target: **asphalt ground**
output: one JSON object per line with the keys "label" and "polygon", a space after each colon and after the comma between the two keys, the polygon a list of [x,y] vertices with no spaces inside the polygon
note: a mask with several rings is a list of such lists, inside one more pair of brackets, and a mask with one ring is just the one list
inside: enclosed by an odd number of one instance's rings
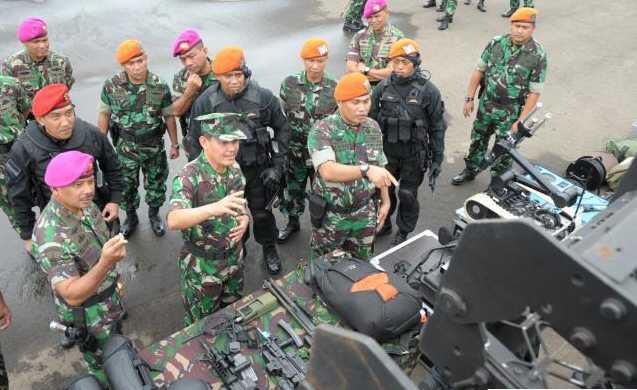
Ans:
{"label": "asphalt ground", "polygon": [[[344,56],[351,36],[341,31],[341,13],[346,1],[269,0],[263,1],[150,0],[94,2],[76,0],[26,1],[0,0],[0,57],[8,56],[21,48],[15,36],[16,24],[26,16],[42,16],[49,24],[52,49],[70,57],[77,80],[71,94],[80,117],[94,123],[102,81],[120,69],[113,56],[117,44],[126,38],[139,38],[150,58],[150,69],[169,82],[181,64],[170,56],[171,44],[178,33],[189,26],[199,30],[212,53],[224,45],[239,44],[245,48],[248,66],[253,69],[254,79],[277,93],[283,77],[302,68],[298,53],[304,40],[314,36],[324,37],[330,44],[331,52],[328,71],[338,77],[344,72]],[[533,138],[522,143],[521,150],[528,158],[558,172],[563,172],[568,163],[578,157],[603,148],[608,138],[627,135],[637,117],[636,58],[637,8],[632,0],[601,2],[574,0],[535,0],[540,11],[535,37],[548,49],[548,74],[542,101],[554,118]],[[422,44],[424,65],[445,98],[449,126],[446,139],[446,159],[435,196],[425,184],[418,195],[422,208],[417,231],[451,225],[455,209],[469,196],[485,188],[490,178],[485,173],[466,186],[452,187],[448,178],[463,168],[462,158],[468,147],[471,120],[462,117],[462,105],[470,72],[490,37],[508,32],[508,21],[498,15],[507,9],[507,0],[487,0],[487,14],[460,3],[453,23],[447,31],[438,32],[434,9],[423,9],[419,0],[393,0],[391,22]],[[54,312],[48,286],[24,251],[22,244],[4,216],[0,214],[0,240],[2,244],[0,287],[13,313],[13,324],[0,338],[13,388],[60,389],[64,381],[83,370],[77,350],[63,351],[57,346],[58,335],[47,329]],[[121,267],[127,276],[125,301],[130,315],[123,330],[141,346],[167,336],[182,326],[183,309],[179,297],[177,254],[182,243],[178,234],[170,231],[163,238],[155,238],[146,221],[146,208],[142,205],[140,230],[129,240],[129,255]],[[310,218],[305,213],[300,234],[278,249],[285,260],[283,269],[289,272],[308,251]],[[245,278],[247,292],[259,287],[265,275],[260,259],[260,249],[251,239]],[[376,242],[377,253],[390,247],[391,237],[383,237]],[[185,162],[184,156],[170,163],[171,178]],[[279,215],[279,226],[285,222]]]}

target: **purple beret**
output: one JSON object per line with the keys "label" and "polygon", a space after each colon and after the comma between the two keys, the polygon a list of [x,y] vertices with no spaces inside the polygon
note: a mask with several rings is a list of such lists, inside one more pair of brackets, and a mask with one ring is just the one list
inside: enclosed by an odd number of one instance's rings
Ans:
{"label": "purple beret", "polygon": [[50,187],[55,188],[59,188],[68,186],[72,184],[80,178],[84,176],[92,175],[94,157],[90,155],[77,151],[70,151],[57,154],[49,163],[46,170],[44,179],[46,184]]}
{"label": "purple beret", "polygon": [[202,40],[198,32],[193,29],[187,29],[179,34],[173,45],[173,57],[176,57],[188,51],[193,47],[202,41]]}
{"label": "purple beret", "polygon": [[385,0],[367,0],[366,4],[365,5],[363,14],[365,18],[369,18],[369,17],[387,7],[387,1]]}
{"label": "purple beret", "polygon": [[47,35],[47,26],[45,21],[39,18],[33,17],[29,17],[22,21],[18,28],[17,32],[17,36],[19,40],[23,43],[27,42],[34,39]]}

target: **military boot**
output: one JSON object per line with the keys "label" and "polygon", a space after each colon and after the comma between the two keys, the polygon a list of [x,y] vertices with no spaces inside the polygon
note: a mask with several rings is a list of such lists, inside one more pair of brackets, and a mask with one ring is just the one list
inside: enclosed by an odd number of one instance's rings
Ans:
{"label": "military boot", "polygon": [[400,244],[407,240],[408,233],[400,231],[399,230],[396,234],[392,243],[393,246],[399,245]]}
{"label": "military boot", "polygon": [[129,238],[135,231],[139,223],[139,220],[135,209],[126,211],[126,219],[121,227],[120,231],[124,236],[125,238]]}
{"label": "military boot", "polygon": [[453,177],[451,181],[453,185],[460,185],[466,182],[475,180],[476,173],[466,168],[457,175]]}
{"label": "military boot", "polygon": [[300,230],[299,218],[295,216],[290,216],[287,225],[283,230],[279,231],[278,238],[278,243],[283,243],[287,242],[292,235]]}
{"label": "military boot", "polygon": [[444,0],[442,1],[441,1],[438,7],[437,9],[436,7],[436,12],[444,12],[446,8],[446,5]]}
{"label": "military boot", "polygon": [[506,12],[500,15],[503,17],[507,18],[512,16],[514,12],[518,9],[516,8],[512,8]]}
{"label": "military boot", "polygon": [[390,234],[392,230],[392,224],[389,216],[388,216],[383,226],[376,234],[377,237],[384,236]]}
{"label": "military boot", "polygon": [[453,16],[451,15],[445,14],[440,22],[440,25],[438,26],[438,30],[444,30],[448,29],[449,24],[452,20]]}
{"label": "military boot", "polygon": [[[442,22],[448,16],[445,14],[437,18],[436,19],[437,22]],[[449,23],[453,23],[453,15],[449,15],[448,19],[449,21]]]}
{"label": "military boot", "polygon": [[465,0],[464,3],[466,5],[470,5],[471,4],[471,0]]}
{"label": "military boot", "polygon": [[266,246],[263,246],[263,258],[264,264],[268,272],[272,275],[276,275],[280,273],[282,267],[281,260],[277,252],[275,245],[270,245]]}
{"label": "military boot", "polygon": [[485,0],[478,0],[477,7],[478,10],[482,12],[486,12],[485,4]]}
{"label": "military boot", "polygon": [[157,237],[162,237],[165,233],[165,228],[162,220],[159,215],[159,207],[149,207],[148,214],[149,221],[153,232]]}
{"label": "military boot", "polygon": [[423,5],[422,7],[425,8],[431,8],[436,6],[436,0],[427,0]]}

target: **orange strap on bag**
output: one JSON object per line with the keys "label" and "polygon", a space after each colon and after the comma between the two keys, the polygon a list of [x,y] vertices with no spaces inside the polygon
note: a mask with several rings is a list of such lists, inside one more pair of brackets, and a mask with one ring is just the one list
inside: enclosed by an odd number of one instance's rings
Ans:
{"label": "orange strap on bag", "polygon": [[379,272],[367,276],[352,285],[350,292],[355,293],[355,292],[370,291],[375,290],[385,302],[386,302],[398,295],[398,290],[394,286],[389,283],[389,279],[386,273]]}

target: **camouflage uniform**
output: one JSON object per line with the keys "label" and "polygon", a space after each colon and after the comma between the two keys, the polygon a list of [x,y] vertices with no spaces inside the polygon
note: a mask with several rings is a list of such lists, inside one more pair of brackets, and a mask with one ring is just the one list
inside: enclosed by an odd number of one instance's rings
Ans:
{"label": "camouflage uniform", "polygon": [[[372,253],[376,227],[377,211],[375,197],[376,189],[372,182],[364,178],[344,183],[327,182],[318,174],[312,186],[313,192],[322,196],[327,205],[327,210],[321,227],[312,229],[310,248],[310,260],[330,252],[340,249],[359,259],[368,259]],[[383,151],[382,133],[377,123],[373,120],[368,118],[359,126],[348,125],[338,112],[316,123],[308,135],[308,147],[315,169],[328,160],[347,165],[360,165],[365,163],[382,167],[387,164],[387,159]]]}
{"label": "camouflage uniform", "polygon": [[20,230],[15,220],[15,209],[9,205],[7,190],[7,180],[5,172],[5,165],[9,157],[9,152],[14,141],[24,128],[24,121],[22,115],[30,110],[30,102],[24,90],[16,78],[0,75],[0,206],[8,218],[14,229],[19,233]]}
{"label": "camouflage uniform", "polygon": [[306,196],[305,190],[308,177],[313,181],[314,171],[307,150],[307,135],[310,129],[315,122],[335,112],[337,107],[334,97],[334,90],[337,82],[332,76],[325,73],[319,84],[314,84],[308,80],[304,71],[289,76],[282,82],[280,90],[280,98],[291,129],[291,135],[289,143],[287,182],[284,199],[279,209],[285,214],[292,217],[299,217],[304,213]]}
{"label": "camouflage uniform", "polygon": [[[483,52],[478,62],[477,69],[484,73],[477,114],[471,135],[471,143],[468,154],[465,160],[467,169],[475,173],[479,172],[482,168],[491,135],[495,133],[496,141],[506,138],[513,124],[519,117],[528,93],[541,93],[544,84],[547,65],[547,57],[544,47],[533,39],[521,46],[514,45],[509,34],[498,36],[491,40]],[[505,159],[491,168],[493,173],[500,174],[511,167],[511,158]]]}
{"label": "camouflage uniform", "polygon": [[[510,8],[512,9],[516,9],[520,7],[520,0],[510,0]],[[524,0],[524,7],[527,7],[534,8],[534,1],[532,0]]]}
{"label": "camouflage uniform", "polygon": [[344,15],[344,20],[346,24],[353,24],[362,23],[362,19],[364,6],[367,0],[350,0],[350,1]]}
{"label": "camouflage uniform", "polygon": [[[383,69],[389,64],[390,60],[388,56],[392,44],[405,36],[398,28],[388,23],[387,24],[381,36],[377,36],[371,26],[356,33],[353,37],[351,41],[349,50],[346,56],[346,61],[350,61],[361,62],[372,69]],[[372,85],[378,83],[372,81]]]}
{"label": "camouflage uniform", "polygon": [[446,14],[451,16],[454,15],[457,8],[457,6],[458,0],[445,0],[444,9]]}
{"label": "camouflage uniform", "polygon": [[149,207],[161,207],[165,201],[166,183],[168,176],[168,166],[163,137],[166,129],[163,116],[170,115],[172,101],[169,86],[156,75],[149,72],[145,83],[137,85],[130,82],[124,71],[112,77],[105,82],[101,93],[100,112],[110,113],[112,123],[121,129],[121,134],[116,146],[117,153],[122,166],[122,172],[125,182],[125,187],[120,205],[125,210],[134,210],[139,207],[140,199],[138,191],[139,183],[139,169],[143,172],[146,192],[146,202]]}
{"label": "camouflage uniform", "polygon": [[[52,289],[58,283],[70,278],[84,275],[99,261],[103,245],[109,238],[109,231],[99,209],[94,203],[82,210],[82,217],[77,217],[52,197],[38,219],[33,235],[33,253],[39,265],[48,276]],[[124,313],[119,293],[115,290],[109,297],[93,305],[84,307],[85,326],[96,339],[100,349],[104,346],[111,333],[116,331]],[[73,326],[77,320],[72,307],[54,293],[54,301],[59,322]],[[84,358],[89,370],[104,384],[108,383],[105,374],[101,368],[101,350],[95,353],[85,351]],[[107,274],[103,282],[99,286],[96,295],[106,291],[117,282],[119,275],[113,267]]]}
{"label": "camouflage uniform", "polygon": [[[173,93],[172,97],[173,101],[181,97],[185,91],[189,73],[186,68],[183,68],[174,75],[173,84]],[[188,141],[191,139],[186,137],[188,130],[191,111],[190,107],[179,118],[183,141],[183,146],[189,161],[193,160],[196,156],[190,157],[191,149]],[[202,82],[202,85],[197,94],[193,98],[192,102],[194,102],[200,94],[208,88],[216,79],[212,71],[201,78]]]}
{"label": "camouflage uniform", "polygon": [[[210,314],[219,308],[240,299],[243,283],[242,242],[232,242],[228,237],[228,232],[238,224],[235,217],[225,215],[221,217],[216,217],[182,231],[185,243],[179,258],[180,280],[182,299],[187,313],[184,320],[187,325]],[[170,210],[187,209],[194,208],[219,201],[231,193],[244,190],[245,180],[237,163],[227,168],[224,173],[218,173],[210,164],[202,151],[198,158],[188,163],[173,180],[172,193],[170,200]]]}
{"label": "camouflage uniform", "polygon": [[26,95],[29,101],[29,107],[33,97],[38,90],[49,84],[60,83],[66,84],[70,89],[75,81],[72,74],[72,68],[68,58],[51,51],[45,59],[37,63],[32,58],[25,49],[5,59],[0,69],[0,74],[14,77],[18,79],[26,92]]}

